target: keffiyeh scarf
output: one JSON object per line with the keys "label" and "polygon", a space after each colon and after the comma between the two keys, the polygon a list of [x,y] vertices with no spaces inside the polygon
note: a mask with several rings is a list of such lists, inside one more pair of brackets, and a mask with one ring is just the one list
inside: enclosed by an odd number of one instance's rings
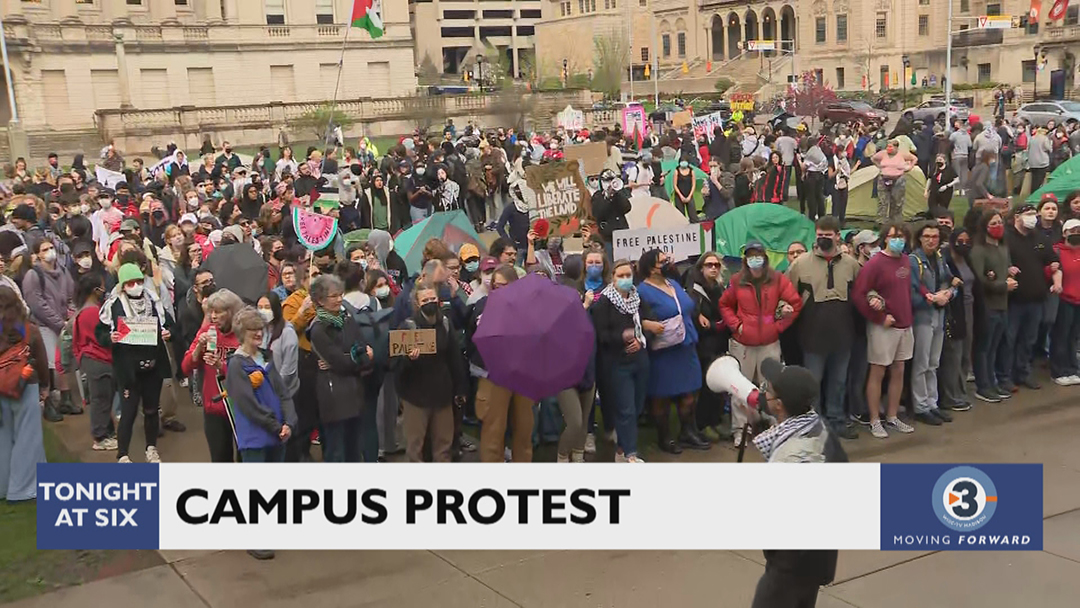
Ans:
{"label": "keffiyeh scarf", "polygon": [[768,462],[776,449],[790,438],[803,432],[820,421],[817,411],[812,410],[801,415],[789,418],[752,439],[754,444]]}

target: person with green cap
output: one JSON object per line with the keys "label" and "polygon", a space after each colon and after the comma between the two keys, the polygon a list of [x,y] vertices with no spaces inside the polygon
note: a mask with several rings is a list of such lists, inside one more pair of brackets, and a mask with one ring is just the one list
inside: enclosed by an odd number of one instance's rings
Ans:
{"label": "person with green cap", "polygon": [[[128,451],[140,402],[142,407],[146,445],[145,460],[149,463],[161,463],[156,446],[159,430],[159,403],[163,380],[171,374],[165,342],[170,340],[173,320],[154,291],[145,289],[143,273],[135,263],[124,263],[118,270],[116,287],[102,306],[95,335],[100,344],[111,347],[117,386],[121,396],[121,412],[118,433],[118,463],[131,463]],[[150,327],[156,336],[149,334]]]}

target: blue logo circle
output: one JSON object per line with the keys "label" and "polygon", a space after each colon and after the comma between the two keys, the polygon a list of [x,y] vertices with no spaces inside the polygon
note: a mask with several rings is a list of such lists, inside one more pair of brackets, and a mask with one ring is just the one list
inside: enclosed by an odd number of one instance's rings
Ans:
{"label": "blue logo circle", "polygon": [[993,481],[982,470],[968,466],[960,466],[950,469],[940,476],[934,487],[932,495],[932,504],[937,519],[948,528],[961,532],[975,531],[988,523],[995,512],[998,497]]}

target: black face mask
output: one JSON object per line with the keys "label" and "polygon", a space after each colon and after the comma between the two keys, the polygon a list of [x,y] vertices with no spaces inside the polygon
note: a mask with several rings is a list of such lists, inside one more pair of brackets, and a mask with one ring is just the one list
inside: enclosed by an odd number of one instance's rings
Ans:
{"label": "black face mask", "polygon": [[203,298],[208,297],[214,293],[217,288],[215,283],[211,283],[203,286],[201,291]]}
{"label": "black face mask", "polygon": [[274,259],[278,261],[284,261],[286,258],[286,253],[285,249],[280,249],[272,253]]}
{"label": "black face mask", "polygon": [[426,317],[430,318],[434,318],[439,309],[439,302],[428,302],[420,306],[420,310]]}
{"label": "black face mask", "polygon": [[1071,234],[1066,237],[1066,241],[1069,245],[1076,246],[1080,246],[1080,234]]}
{"label": "black face mask", "polygon": [[[957,243],[952,246],[955,252],[963,256],[967,255],[971,250],[973,246],[969,243]],[[1080,244],[1080,239],[1078,239],[1078,244]]]}
{"label": "black face mask", "polygon": [[834,246],[834,240],[830,237],[818,237],[816,241],[818,248],[823,252],[829,252],[833,250]]}

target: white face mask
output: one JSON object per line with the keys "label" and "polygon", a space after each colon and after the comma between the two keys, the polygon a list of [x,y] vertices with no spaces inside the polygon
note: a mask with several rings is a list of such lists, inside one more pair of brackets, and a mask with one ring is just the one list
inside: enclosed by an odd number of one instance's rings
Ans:
{"label": "white face mask", "polygon": [[125,286],[124,290],[127,295],[133,298],[139,298],[143,295],[144,287],[142,284],[137,284],[132,286]]}
{"label": "white face mask", "polygon": [[1036,226],[1038,219],[1036,215],[1029,214],[1021,216],[1022,225],[1023,225],[1025,229],[1031,230]]}
{"label": "white face mask", "polygon": [[268,309],[259,309],[258,311],[264,322],[264,323],[268,324],[273,321],[274,315],[273,311]]}
{"label": "white face mask", "polygon": [[109,199],[101,199],[101,205],[102,209],[108,210],[108,209],[112,208],[112,201]]}
{"label": "white face mask", "polygon": [[86,257],[79,258],[77,262],[78,266],[83,269],[87,270],[91,268],[93,264],[93,260],[91,256],[84,256]]}
{"label": "white face mask", "polygon": [[376,288],[375,293],[376,298],[383,299],[390,295],[390,287],[385,285]]}
{"label": "white face mask", "polygon": [[187,199],[188,208],[193,210],[199,208],[199,199],[194,197]]}
{"label": "white face mask", "polygon": [[42,260],[50,263],[55,261],[57,257],[57,253],[56,253],[55,249],[50,249],[42,254]]}

